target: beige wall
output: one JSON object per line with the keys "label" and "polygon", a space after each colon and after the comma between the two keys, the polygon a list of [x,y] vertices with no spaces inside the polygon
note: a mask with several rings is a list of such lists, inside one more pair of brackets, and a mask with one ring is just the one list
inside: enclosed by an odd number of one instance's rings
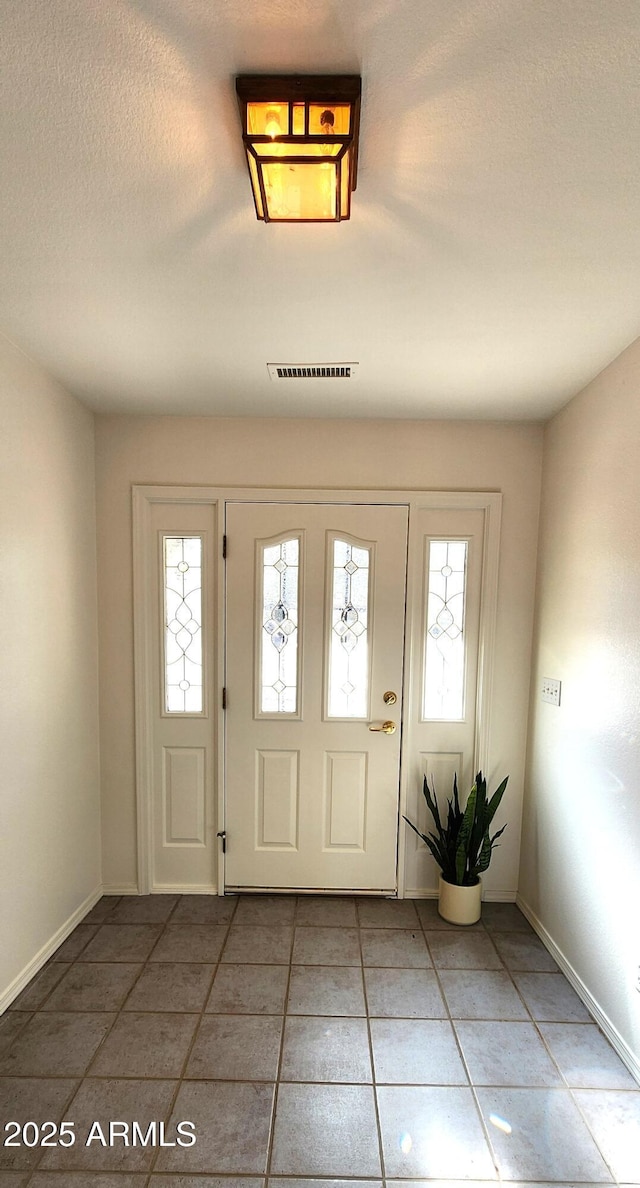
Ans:
{"label": "beige wall", "polygon": [[506,812],[509,824],[486,881],[490,890],[516,894],[535,574],[542,434],[540,426],[441,422],[343,421],[98,417],[96,435],[100,641],[100,677],[104,879],[107,885],[125,888],[136,884],[135,782],[134,777],[131,519],[131,483],[273,486],[501,490],[504,498],[494,703],[492,709],[492,762],[496,772],[511,774]]}
{"label": "beige wall", "polygon": [[[637,341],[549,423],[545,435],[537,620],[527,792],[521,867],[520,894],[637,1059],[640,1071],[640,996],[635,988],[640,966],[640,782],[638,758],[640,692],[640,345]],[[562,679],[562,701],[559,709],[541,702],[538,692],[542,676]]]}
{"label": "beige wall", "polygon": [[97,695],[97,628],[93,417],[12,346],[0,341],[0,672],[0,706],[2,773],[0,848],[0,1001],[22,972],[100,883],[99,794]]}

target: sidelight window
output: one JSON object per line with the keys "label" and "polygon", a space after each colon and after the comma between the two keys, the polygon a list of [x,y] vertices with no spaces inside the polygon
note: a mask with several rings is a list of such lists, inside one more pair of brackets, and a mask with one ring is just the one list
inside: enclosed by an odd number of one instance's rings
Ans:
{"label": "sidelight window", "polygon": [[426,572],[426,618],[423,699],[423,719],[462,720],[464,716],[465,668],[465,607],[468,540],[430,540],[428,544]]}
{"label": "sidelight window", "polygon": [[164,707],[166,713],[203,713],[202,586],[202,537],[165,536],[163,541],[164,607]]}

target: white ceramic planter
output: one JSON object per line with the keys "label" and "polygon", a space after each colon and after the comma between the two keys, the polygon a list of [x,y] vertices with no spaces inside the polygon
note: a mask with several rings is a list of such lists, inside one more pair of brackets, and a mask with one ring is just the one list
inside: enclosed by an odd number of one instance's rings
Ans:
{"label": "white ceramic planter", "polygon": [[481,878],[475,886],[461,886],[448,883],[440,875],[439,884],[439,899],[438,910],[441,917],[451,923],[459,925],[469,925],[479,921],[481,913],[482,883]]}

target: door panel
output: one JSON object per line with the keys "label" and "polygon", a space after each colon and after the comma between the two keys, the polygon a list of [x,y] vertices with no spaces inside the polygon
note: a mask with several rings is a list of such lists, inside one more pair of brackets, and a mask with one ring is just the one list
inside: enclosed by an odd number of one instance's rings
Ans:
{"label": "door panel", "polygon": [[[484,511],[477,509],[451,510],[420,508],[414,514],[412,545],[415,563],[421,567],[416,583],[419,589],[412,632],[415,643],[409,712],[411,723],[412,751],[408,765],[407,814],[423,832],[433,832],[433,822],[421,791],[424,775],[436,790],[441,809],[451,795],[455,773],[463,804],[474,778],[477,759],[477,712],[479,665],[479,638],[485,523]],[[422,840],[407,828],[405,893],[421,892],[438,884],[435,864]],[[462,572],[456,577],[455,568],[459,564]]]}
{"label": "door panel", "polygon": [[153,620],[152,677],[152,774],[150,891],[182,890],[213,891],[216,879],[214,776],[214,731],[215,701],[211,688],[212,680],[215,571],[214,525],[212,505],[185,506],[157,503],[151,508],[151,525],[156,563],[153,571],[151,607]]}
{"label": "door panel", "polygon": [[[395,890],[407,529],[407,507],[381,506],[228,503],[227,508],[227,698],[226,887]],[[399,698],[391,710],[384,704],[383,693],[392,689]],[[394,714],[396,733],[386,734],[379,727]]]}

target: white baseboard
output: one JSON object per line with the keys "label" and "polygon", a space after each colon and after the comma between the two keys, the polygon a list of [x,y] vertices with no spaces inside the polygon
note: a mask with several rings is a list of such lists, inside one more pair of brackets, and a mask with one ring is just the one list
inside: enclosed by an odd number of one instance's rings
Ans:
{"label": "white baseboard", "polygon": [[10,984],[0,995],[0,1015],[6,1010],[65,940],[100,898],[103,892],[102,886],[98,886],[72,914],[50,939],[45,943],[39,951]]}
{"label": "white baseboard", "polygon": [[196,885],[190,884],[186,885],[180,884],[161,884],[151,888],[151,894],[187,894],[210,895],[218,895],[218,890],[217,885]]}
{"label": "white baseboard", "polygon": [[[512,891],[484,891],[482,897],[483,902],[516,902],[516,892]],[[404,893],[404,898],[417,899],[437,899],[439,895],[438,889],[407,889]]]}
{"label": "white baseboard", "polygon": [[[150,894],[189,894],[218,895],[217,885],[169,884],[151,887]],[[137,884],[131,884],[104,884],[102,890],[103,895],[141,895]]]}
{"label": "white baseboard", "polygon": [[531,908],[518,893],[516,903],[556,962],[596,1022],[608,1039],[634,1078],[640,1083],[640,1061],[624,1040],[564,954]]}

